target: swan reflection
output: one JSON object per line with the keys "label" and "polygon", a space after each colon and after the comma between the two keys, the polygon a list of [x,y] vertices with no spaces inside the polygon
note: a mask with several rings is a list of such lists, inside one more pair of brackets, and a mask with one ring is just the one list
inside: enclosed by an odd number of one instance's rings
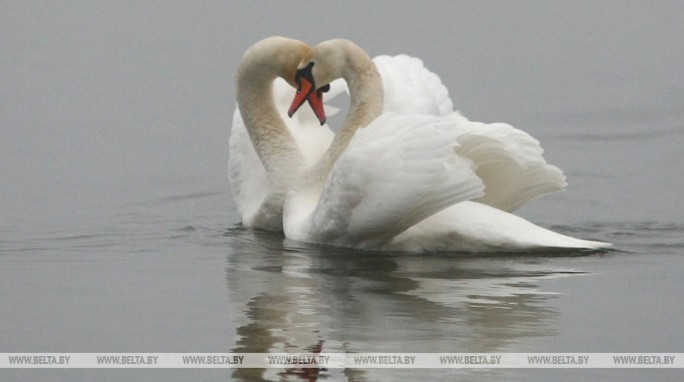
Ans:
{"label": "swan reflection", "polygon": [[[241,353],[354,353],[377,352],[509,352],[526,350],[526,338],[557,335],[559,314],[551,302],[557,295],[539,284],[544,280],[581,275],[581,271],[552,265],[542,257],[466,257],[455,255],[421,256],[371,253],[285,243],[281,235],[236,228],[230,232],[232,252],[227,261],[226,277],[228,297],[237,331],[237,340],[231,351]],[[363,380],[376,373],[387,373],[387,370],[289,369],[236,369],[232,377],[244,380],[316,380],[320,372],[335,380]]]}

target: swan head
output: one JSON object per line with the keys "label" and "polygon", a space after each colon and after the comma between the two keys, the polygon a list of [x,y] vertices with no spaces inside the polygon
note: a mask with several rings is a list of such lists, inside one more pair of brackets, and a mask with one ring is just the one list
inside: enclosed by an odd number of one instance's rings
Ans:
{"label": "swan head", "polygon": [[288,111],[288,116],[292,117],[294,114],[304,102],[306,99],[313,110],[321,125],[325,124],[327,118],[325,114],[323,99],[323,93],[329,91],[331,85],[327,84],[317,88],[315,79],[314,79],[312,70],[315,63],[311,62],[305,67],[297,70],[295,76],[295,86],[297,90],[295,97]]}
{"label": "swan head", "polygon": [[274,79],[278,77],[285,79],[291,86],[296,87],[295,77],[298,67],[298,65],[310,50],[309,46],[303,42],[298,40],[279,36],[272,36],[259,41],[250,47],[244,54],[241,61],[239,69],[239,73],[245,73],[267,79]]}
{"label": "swan head", "polygon": [[[323,107],[322,93],[330,88],[325,86],[319,89],[311,88],[302,88],[302,82],[297,80],[304,72],[297,66],[309,56],[311,49],[308,45],[301,41],[279,36],[272,36],[259,41],[253,45],[244,53],[238,69],[238,98],[242,96],[246,98],[250,97],[250,92],[244,90],[261,89],[262,94],[269,88],[276,77],[281,77],[292,86],[299,89],[298,94],[302,96],[300,105],[307,99],[322,125],[326,119]],[[263,101],[252,94],[251,98],[242,101],[248,103],[257,103]],[[304,73],[305,77],[310,78],[310,70],[308,76]],[[296,109],[289,113],[291,117]]]}
{"label": "swan head", "polygon": [[305,101],[309,103],[322,125],[325,123],[325,112],[323,107],[322,94],[330,89],[330,83],[337,79],[342,78],[349,84],[359,78],[365,71],[370,70],[377,73],[371,59],[364,50],[349,40],[339,39],[334,39],[322,42],[305,54],[298,66],[295,77],[297,92],[288,113],[291,117]]}

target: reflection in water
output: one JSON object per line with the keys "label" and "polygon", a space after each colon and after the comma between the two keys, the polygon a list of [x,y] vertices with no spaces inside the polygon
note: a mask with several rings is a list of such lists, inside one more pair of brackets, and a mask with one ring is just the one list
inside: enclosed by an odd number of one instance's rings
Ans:
{"label": "reflection in water", "polygon": [[[238,338],[232,351],[250,353],[289,352],[357,353],[370,352],[503,352],[524,350],[524,338],[557,335],[558,313],[549,302],[556,294],[540,290],[539,280],[583,274],[574,270],[550,268],[544,258],[506,257],[418,256],[414,255],[369,253],[312,246],[295,246],[283,241],[282,235],[236,228],[229,232],[231,249],[226,272],[229,301],[233,309]],[[243,380],[317,380],[318,372],[335,380],[371,380],[370,373],[387,373],[387,370],[237,369],[232,377]]]}

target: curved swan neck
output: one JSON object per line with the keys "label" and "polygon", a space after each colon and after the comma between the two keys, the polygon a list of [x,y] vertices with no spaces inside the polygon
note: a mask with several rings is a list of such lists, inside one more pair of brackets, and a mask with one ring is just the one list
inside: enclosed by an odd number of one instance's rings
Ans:
{"label": "curved swan neck", "polygon": [[349,73],[345,73],[344,78],[348,85],[350,90],[350,110],[344,124],[345,129],[348,127],[353,129],[366,127],[372,121],[382,114],[384,96],[381,78],[375,66],[370,58],[366,56],[368,60],[362,62],[366,65],[361,66],[357,66],[358,70],[354,71],[348,70]]}
{"label": "curved swan neck", "polygon": [[338,75],[346,81],[350,91],[350,109],[344,125],[354,128],[363,128],[382,113],[384,97],[382,81],[376,66],[367,52],[352,42],[340,39],[328,41],[329,49],[337,50],[332,65],[337,66]]}
{"label": "curved swan neck", "polygon": [[350,91],[350,109],[341,129],[333,141],[330,148],[320,162],[318,172],[327,176],[333,165],[346,149],[358,128],[364,128],[382,114],[384,99],[382,80],[375,65],[369,55],[362,49],[356,45],[346,40],[333,40],[335,48],[339,50],[338,58],[335,63],[338,67],[340,77],[346,81]]}
{"label": "curved swan neck", "polygon": [[272,37],[259,42],[246,51],[238,68],[237,85],[237,99],[240,112],[254,147],[265,168],[270,180],[278,186],[287,182],[288,176],[304,167],[304,159],[286,125],[277,111],[272,94],[273,82],[277,77],[281,77],[292,83],[297,64],[308,48],[305,44],[299,41],[280,37]]}

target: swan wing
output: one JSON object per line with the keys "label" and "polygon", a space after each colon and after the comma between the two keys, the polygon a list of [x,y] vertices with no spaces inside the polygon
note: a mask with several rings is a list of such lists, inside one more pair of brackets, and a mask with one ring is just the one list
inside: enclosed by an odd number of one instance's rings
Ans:
{"label": "swan wing", "polygon": [[384,114],[367,127],[357,131],[349,146],[336,163],[325,185],[311,218],[314,241],[339,245],[374,248],[431,215],[453,204],[481,196],[483,192],[483,185],[472,169],[470,161],[454,154],[454,150],[458,148],[456,130],[451,127],[455,120],[429,116],[405,116],[393,114]]}
{"label": "swan wing", "polygon": [[373,60],[382,78],[384,94],[384,111],[402,114],[416,114],[447,115],[453,113],[453,104],[448,92],[438,75],[428,70],[420,59],[406,55],[390,56],[383,55],[377,57]]}
{"label": "swan wing", "polygon": [[458,125],[462,130],[458,138],[459,146],[457,153],[471,160],[476,167],[475,172],[485,185],[485,195],[474,200],[505,211],[513,211],[529,201],[546,194],[564,189],[567,184],[563,172],[557,167],[546,162],[539,141],[522,131],[504,123],[496,123],[488,124],[469,121],[461,116],[462,122]]}
{"label": "swan wing", "polygon": [[379,56],[373,59],[382,77],[385,96],[384,110],[401,114],[416,114],[449,115],[454,118],[461,118],[458,128],[460,132],[458,153],[473,161],[476,167],[476,173],[485,183],[485,195],[476,200],[480,202],[507,211],[513,211],[529,201],[545,194],[564,189],[566,185],[565,177],[560,169],[547,163],[543,157],[543,151],[538,141],[526,133],[503,123],[488,124],[469,121],[453,110],[453,104],[446,88],[436,74],[426,69],[420,59],[404,55],[396,56]]}

